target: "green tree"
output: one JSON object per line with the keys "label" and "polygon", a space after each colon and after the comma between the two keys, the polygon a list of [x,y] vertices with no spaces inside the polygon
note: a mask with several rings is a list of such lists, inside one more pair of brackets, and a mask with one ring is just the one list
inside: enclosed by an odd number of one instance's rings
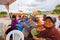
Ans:
{"label": "green tree", "polygon": [[2,11],[1,13],[0,11],[0,17],[3,17],[4,14],[8,14],[7,13],[6,11]]}
{"label": "green tree", "polygon": [[42,13],[39,9],[38,12],[39,14],[43,14]]}
{"label": "green tree", "polygon": [[60,4],[58,4],[53,11],[52,14],[60,14]]}

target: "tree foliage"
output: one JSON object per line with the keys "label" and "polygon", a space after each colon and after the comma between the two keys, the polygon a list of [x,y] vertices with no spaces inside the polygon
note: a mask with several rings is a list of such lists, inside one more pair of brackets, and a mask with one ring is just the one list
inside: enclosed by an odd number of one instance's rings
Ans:
{"label": "tree foliage", "polygon": [[1,18],[4,14],[8,14],[7,13],[6,11],[2,11],[1,13],[0,11],[0,16]]}
{"label": "tree foliage", "polygon": [[52,14],[60,14],[60,4],[58,4],[53,11]]}

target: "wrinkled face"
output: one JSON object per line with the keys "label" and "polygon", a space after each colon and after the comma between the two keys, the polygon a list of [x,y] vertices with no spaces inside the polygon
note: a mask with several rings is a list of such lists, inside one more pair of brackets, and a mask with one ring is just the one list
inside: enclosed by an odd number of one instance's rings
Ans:
{"label": "wrinkled face", "polygon": [[49,19],[46,19],[44,23],[44,26],[48,28],[50,28],[54,26],[53,22]]}

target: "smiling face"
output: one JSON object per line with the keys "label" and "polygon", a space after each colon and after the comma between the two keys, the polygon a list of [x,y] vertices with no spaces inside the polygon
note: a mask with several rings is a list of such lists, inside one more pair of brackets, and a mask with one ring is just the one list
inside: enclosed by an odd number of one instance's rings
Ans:
{"label": "smiling face", "polygon": [[50,19],[46,19],[44,23],[44,25],[45,27],[50,28],[54,26],[54,24]]}

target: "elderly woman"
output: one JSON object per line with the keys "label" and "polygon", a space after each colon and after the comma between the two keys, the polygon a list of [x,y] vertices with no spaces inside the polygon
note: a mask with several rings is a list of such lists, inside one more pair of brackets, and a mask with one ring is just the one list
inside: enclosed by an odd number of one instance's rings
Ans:
{"label": "elderly woman", "polygon": [[38,29],[40,30],[36,30],[39,32],[38,35],[35,36],[33,35],[34,40],[44,40],[42,39],[49,40],[60,40],[60,36],[58,30],[54,27],[56,19],[51,17],[46,17],[46,19],[43,26],[42,25],[43,28],[42,29],[40,28],[41,29],[37,28]]}

